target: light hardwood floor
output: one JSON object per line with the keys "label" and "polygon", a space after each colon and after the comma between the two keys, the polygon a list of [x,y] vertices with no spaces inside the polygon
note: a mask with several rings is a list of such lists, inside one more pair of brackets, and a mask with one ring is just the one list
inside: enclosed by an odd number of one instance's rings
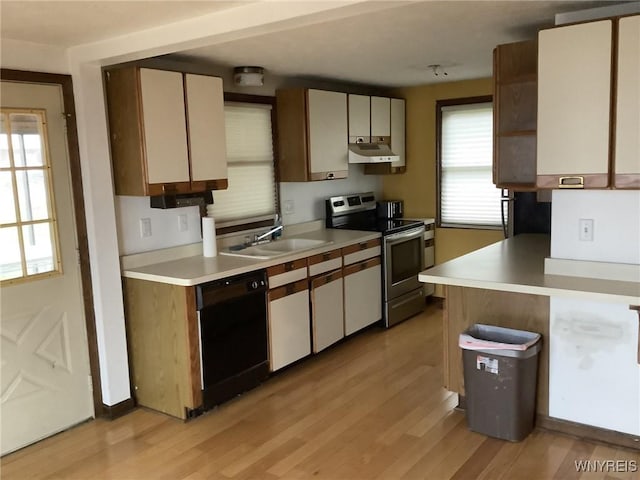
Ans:
{"label": "light hardwood floor", "polygon": [[639,472],[576,473],[575,460],[619,460],[640,462],[640,452],[611,448],[537,430],[521,443],[512,443],[489,438],[467,430],[463,413],[453,410],[457,398],[442,388],[442,310],[432,304],[425,313],[387,331],[372,329],[272,377],[264,385],[188,423],[141,408],[115,421],[95,420],[2,458],[2,480],[33,478],[62,479],[275,479],[284,478],[381,479],[412,478],[469,480],[478,479],[584,479],[639,479]]}

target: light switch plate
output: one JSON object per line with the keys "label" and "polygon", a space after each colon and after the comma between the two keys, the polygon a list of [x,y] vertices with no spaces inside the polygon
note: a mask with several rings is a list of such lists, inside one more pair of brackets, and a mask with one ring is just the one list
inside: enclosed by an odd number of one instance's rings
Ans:
{"label": "light switch plate", "polygon": [[594,219],[579,219],[579,241],[594,241]]}
{"label": "light switch plate", "polygon": [[140,221],[140,232],[141,238],[151,237],[152,235],[151,220],[150,218],[141,218]]}
{"label": "light switch plate", "polygon": [[283,214],[286,215],[291,215],[295,213],[295,205],[293,200],[285,200],[284,203],[283,207],[284,211]]}
{"label": "light switch plate", "polygon": [[186,214],[182,214],[178,215],[178,228],[179,232],[184,232],[188,231],[188,218]]}

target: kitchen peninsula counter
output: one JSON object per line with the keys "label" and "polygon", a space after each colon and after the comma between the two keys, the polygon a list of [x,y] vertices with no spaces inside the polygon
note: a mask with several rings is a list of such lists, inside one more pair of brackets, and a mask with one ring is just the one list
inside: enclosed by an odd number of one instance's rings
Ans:
{"label": "kitchen peninsula counter", "polygon": [[[445,296],[443,318],[443,381],[445,388],[460,395],[460,402],[463,407],[465,392],[461,350],[458,345],[459,335],[473,324],[486,324],[541,333],[542,347],[539,358],[536,404],[536,424],[540,427],[638,449],[640,439],[632,435],[555,418],[549,415],[549,371],[555,367],[550,362],[550,297],[564,297],[580,301],[630,305],[640,305],[640,281],[618,281],[562,275],[545,274],[545,260],[550,254],[550,239],[549,235],[529,234],[507,239],[419,273],[419,281],[444,285]],[[636,275],[634,266],[626,265],[627,278]]]}
{"label": "kitchen peninsula counter", "polygon": [[542,234],[525,234],[506,239],[419,273],[419,281],[447,285],[536,295],[573,297],[596,301],[626,303],[636,305],[640,304],[640,277],[638,282],[599,279],[570,276],[544,274],[545,258],[550,256],[550,236]]}

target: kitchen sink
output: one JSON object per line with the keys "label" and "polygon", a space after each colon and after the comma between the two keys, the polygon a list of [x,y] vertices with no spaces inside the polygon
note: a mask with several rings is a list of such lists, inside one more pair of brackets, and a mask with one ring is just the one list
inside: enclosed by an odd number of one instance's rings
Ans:
{"label": "kitchen sink", "polygon": [[332,241],[319,240],[302,238],[289,238],[272,241],[272,242],[241,248],[235,247],[229,247],[221,250],[220,254],[259,259],[267,259],[282,256],[296,252],[315,248],[333,243]]}

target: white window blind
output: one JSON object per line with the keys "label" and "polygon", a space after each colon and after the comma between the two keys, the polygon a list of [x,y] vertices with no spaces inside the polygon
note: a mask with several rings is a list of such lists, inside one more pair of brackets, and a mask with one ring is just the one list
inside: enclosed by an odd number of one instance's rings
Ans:
{"label": "white window blind", "polygon": [[501,191],[494,186],[492,179],[493,138],[493,116],[491,103],[479,103],[441,107],[441,149],[440,166],[441,170],[440,199],[440,220],[442,226],[484,226],[495,227],[502,225],[501,212]]}
{"label": "white window blind", "polygon": [[208,215],[213,216],[221,227],[253,222],[272,218],[276,211],[275,206],[275,186],[271,114],[271,106],[262,104],[229,103],[225,103],[226,146],[228,165],[228,189],[214,192],[214,204],[207,207]]}

